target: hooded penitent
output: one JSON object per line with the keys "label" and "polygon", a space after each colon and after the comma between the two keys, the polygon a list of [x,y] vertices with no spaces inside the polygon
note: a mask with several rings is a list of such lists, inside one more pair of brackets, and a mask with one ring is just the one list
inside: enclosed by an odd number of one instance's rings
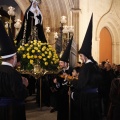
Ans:
{"label": "hooded penitent", "polygon": [[7,58],[14,56],[16,54],[16,50],[15,46],[13,42],[13,40],[11,40],[6,31],[1,20],[0,21],[0,54],[1,58],[4,58],[2,59]]}
{"label": "hooded penitent", "polygon": [[93,63],[97,64],[97,63],[93,58],[91,53],[92,47],[92,34],[93,20],[93,15],[92,13],[91,17],[88,28],[87,27],[87,31],[83,41],[83,43],[79,51],[78,50],[78,54],[84,54],[87,58],[92,60]]}
{"label": "hooded penitent", "polygon": [[79,54],[83,54],[88,58],[90,59],[92,57],[91,53],[92,45],[92,26],[93,22],[92,24],[93,20],[93,14],[92,14],[89,24],[89,25],[87,29],[86,35],[85,36],[81,47],[79,51],[78,52]]}
{"label": "hooded penitent", "polygon": [[71,47],[73,39],[73,36],[72,36],[65,50],[60,59],[60,60],[65,62],[69,62],[69,59]]}

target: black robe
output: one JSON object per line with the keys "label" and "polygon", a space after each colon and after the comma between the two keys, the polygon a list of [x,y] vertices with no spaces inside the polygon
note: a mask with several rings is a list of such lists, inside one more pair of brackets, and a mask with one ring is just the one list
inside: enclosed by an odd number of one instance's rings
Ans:
{"label": "black robe", "polygon": [[100,120],[101,116],[100,111],[100,103],[98,90],[101,79],[101,75],[99,73],[98,65],[97,67],[94,63],[90,62],[85,64],[81,67],[80,71],[78,81],[75,82],[77,82],[74,86],[73,98],[72,103],[73,101],[73,106],[71,114],[72,114],[72,120]]}
{"label": "black robe", "polygon": [[58,79],[57,77],[59,84],[60,82],[60,87],[56,90],[58,90],[57,95],[57,120],[69,120],[69,95],[68,94],[69,88],[67,79],[65,82],[64,78],[59,77],[61,75],[65,72],[66,73],[70,75],[72,74],[72,69],[73,68],[69,67],[70,68],[64,71],[63,70],[58,74]]}
{"label": "black robe", "polygon": [[[26,31],[25,38],[26,38],[25,41],[26,44],[29,40],[30,35],[31,37],[31,30],[32,20],[32,16],[33,16],[35,15],[30,11],[29,10],[32,4],[31,4],[29,8],[26,10],[23,21],[22,26],[16,38],[17,42],[17,44],[18,46],[23,38],[25,26],[25,20],[27,24],[26,27]],[[37,16],[38,20],[39,18],[39,23],[36,25],[38,38],[41,42],[47,42],[47,41],[45,37],[43,28],[43,24],[41,24],[41,15]],[[34,16],[33,18],[33,26],[35,21],[34,18]]]}
{"label": "black robe", "polygon": [[24,85],[23,85],[21,76],[15,69],[10,66],[5,65],[1,65],[0,68],[0,120],[26,120],[25,109],[25,105],[24,101],[28,94],[27,89]]}
{"label": "black robe", "polygon": [[110,111],[109,109],[108,117],[110,117],[109,120],[120,120],[120,80],[118,77],[116,80],[116,78],[112,80],[110,92],[111,107]]}

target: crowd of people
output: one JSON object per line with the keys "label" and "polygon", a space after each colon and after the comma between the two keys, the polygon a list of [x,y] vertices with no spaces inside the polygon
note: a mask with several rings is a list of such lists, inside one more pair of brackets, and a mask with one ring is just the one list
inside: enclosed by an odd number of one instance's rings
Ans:
{"label": "crowd of people", "polygon": [[[59,64],[61,71],[56,75],[51,76],[53,77],[49,77],[49,87],[50,93],[49,95],[50,99],[49,105],[53,107],[52,108],[51,112],[53,112],[57,110],[57,120],[69,120],[70,118],[73,120],[75,118],[79,120],[103,120],[103,118],[107,119],[118,120],[115,118],[119,117],[119,114],[117,110],[119,110],[119,94],[114,94],[115,90],[118,90],[119,84],[118,86],[119,81],[120,71],[119,67],[120,65],[110,64],[108,60],[103,61],[99,64],[94,60],[91,54],[91,49],[92,41],[91,43],[92,35],[92,16],[91,18],[86,35],[84,39],[83,44],[81,48],[78,52],[79,55],[82,62],[77,62],[77,65],[72,68],[69,65],[69,58],[70,46],[72,39],[69,43],[64,53],[60,59]],[[73,76],[72,77],[71,85],[69,85],[69,76]],[[112,105],[115,107],[110,107],[112,102]],[[113,114],[111,118],[109,114]],[[69,102],[69,97],[71,102],[70,104]],[[70,87],[71,91],[68,91]],[[115,108],[116,104],[117,104],[117,108]],[[88,48],[87,50],[85,49]],[[43,93],[44,95],[44,90]]]}

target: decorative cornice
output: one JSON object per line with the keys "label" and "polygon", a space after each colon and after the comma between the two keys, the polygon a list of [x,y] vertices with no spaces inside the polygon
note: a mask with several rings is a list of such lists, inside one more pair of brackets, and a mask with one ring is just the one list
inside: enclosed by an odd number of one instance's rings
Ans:
{"label": "decorative cornice", "polygon": [[120,45],[120,42],[113,42],[112,45]]}
{"label": "decorative cornice", "polygon": [[74,12],[80,12],[82,10],[79,8],[71,8],[71,11]]}

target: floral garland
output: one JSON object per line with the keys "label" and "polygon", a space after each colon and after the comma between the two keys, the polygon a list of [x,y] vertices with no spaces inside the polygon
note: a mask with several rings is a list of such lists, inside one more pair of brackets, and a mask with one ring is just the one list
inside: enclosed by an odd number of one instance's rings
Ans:
{"label": "floral garland", "polygon": [[58,63],[59,59],[57,54],[56,53],[55,49],[51,48],[53,47],[47,43],[42,43],[41,41],[33,40],[34,41],[30,41],[30,42],[23,45],[20,45],[18,49],[18,52],[21,56],[21,64],[22,68],[26,70],[30,70],[34,68],[32,67],[36,64],[39,64],[43,69],[50,70],[56,70],[58,66]]}

